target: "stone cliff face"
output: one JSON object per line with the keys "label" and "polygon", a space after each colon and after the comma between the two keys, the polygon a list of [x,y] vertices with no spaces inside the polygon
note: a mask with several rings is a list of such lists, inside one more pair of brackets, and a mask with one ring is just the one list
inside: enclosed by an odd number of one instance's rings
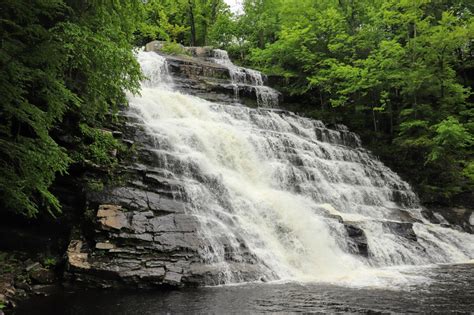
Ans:
{"label": "stone cliff face", "polygon": [[[120,184],[107,187],[101,192],[87,192],[87,203],[93,214],[94,231],[88,235],[80,231],[71,241],[67,250],[67,259],[68,267],[65,275],[68,280],[101,287],[114,287],[127,286],[150,287],[160,285],[180,286],[213,285],[220,283],[219,274],[216,269],[202,263],[202,259],[197,253],[199,248],[207,245],[198,232],[199,224],[193,215],[188,214],[186,201],[182,191],[182,183],[167,178],[167,170],[162,168],[154,152],[153,140],[145,133],[142,124],[132,116],[124,116],[123,129],[114,131],[121,135],[124,143],[137,146],[131,160],[123,161],[116,175],[124,180]],[[253,257],[243,249],[243,255],[234,258],[229,252],[229,260],[234,262],[230,265],[251,280],[257,280],[258,268]]]}

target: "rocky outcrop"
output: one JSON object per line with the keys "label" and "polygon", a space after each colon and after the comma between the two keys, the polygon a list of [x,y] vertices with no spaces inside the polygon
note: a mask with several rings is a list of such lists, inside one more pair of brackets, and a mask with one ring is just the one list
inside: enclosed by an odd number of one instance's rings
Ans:
{"label": "rocky outcrop", "polygon": [[355,225],[349,223],[345,223],[344,226],[349,237],[349,249],[353,254],[360,255],[364,257],[368,257],[368,249],[367,238],[363,229],[360,228]]}
{"label": "rocky outcrop", "polygon": [[382,223],[382,226],[384,230],[390,233],[397,235],[406,239],[410,241],[417,241],[417,237],[413,229],[413,224],[408,222],[393,222],[387,221]]}
{"label": "rocky outcrop", "polygon": [[30,251],[26,252],[22,251],[4,252],[0,253],[0,310],[5,308],[7,315],[15,308],[18,303],[34,295],[39,296],[46,296],[53,288],[57,287],[59,278],[55,271],[58,264],[55,257],[48,260],[42,259],[42,264],[37,260],[44,257],[44,253],[36,258],[34,253]]}
{"label": "rocky outcrop", "polygon": [[[180,91],[214,102],[228,104],[237,102],[255,108],[258,104],[259,93],[258,89],[264,88],[248,84],[235,84],[232,80],[232,76],[228,66],[219,64],[214,61],[214,49],[211,47],[181,47],[190,54],[188,55],[176,55],[174,56],[166,55],[168,68],[173,77],[174,88]],[[163,42],[155,41],[145,45],[145,51],[153,51],[162,55]],[[251,73],[242,68],[242,74],[247,76],[246,81],[251,82]],[[263,83],[267,82],[266,76],[262,75]],[[280,102],[283,95],[279,94]]]}
{"label": "rocky outcrop", "polygon": [[453,207],[444,207],[437,205],[431,205],[429,208],[425,208],[421,211],[424,218],[435,224],[440,224],[443,226],[452,228],[457,230],[466,232],[474,234],[474,212],[472,208],[467,207],[463,206]]}
{"label": "rocky outcrop", "polygon": [[200,227],[200,223],[188,208],[182,183],[166,169],[161,167],[154,152],[153,141],[144,131],[140,122],[132,116],[124,116],[124,125],[116,133],[122,136],[122,141],[136,147],[133,156],[119,166],[117,176],[123,180],[115,185],[108,185],[103,191],[89,191],[86,196],[88,207],[93,214],[93,231],[88,233],[83,229],[77,232],[69,244],[67,251],[67,270],[65,274],[66,279],[92,286],[104,287],[133,286],[140,287],[165,286],[190,286],[222,283],[225,274],[249,281],[259,280],[260,273],[255,257],[246,250],[246,245],[242,244],[242,251],[238,253],[226,253],[226,267],[204,259],[202,252],[207,250],[209,245]]}

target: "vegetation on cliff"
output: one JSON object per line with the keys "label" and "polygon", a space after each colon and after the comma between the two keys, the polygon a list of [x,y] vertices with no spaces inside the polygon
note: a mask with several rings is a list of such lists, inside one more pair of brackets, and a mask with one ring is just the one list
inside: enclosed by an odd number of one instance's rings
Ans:
{"label": "vegetation on cliff", "polygon": [[29,216],[35,216],[40,209],[56,215],[61,207],[58,201],[49,189],[56,175],[65,173],[71,163],[82,163],[86,159],[100,158],[103,154],[99,151],[110,150],[107,134],[97,131],[125,99],[124,90],[136,91],[141,74],[132,52],[133,33],[139,20],[141,9],[141,1],[99,1],[95,2],[50,0],[16,1],[2,0],[1,8],[0,91],[2,102],[0,113],[0,199],[2,209],[11,210]]}

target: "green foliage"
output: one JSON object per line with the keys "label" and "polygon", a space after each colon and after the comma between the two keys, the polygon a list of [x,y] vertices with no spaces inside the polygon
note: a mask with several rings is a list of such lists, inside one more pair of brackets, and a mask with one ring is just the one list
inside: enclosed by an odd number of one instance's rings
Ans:
{"label": "green foliage", "polygon": [[99,166],[106,167],[112,167],[118,162],[116,157],[118,152],[124,150],[123,145],[118,140],[114,138],[112,132],[108,130],[97,128],[92,128],[85,124],[80,124],[80,129],[83,135],[85,141],[83,146],[80,150],[81,154],[78,160],[80,161],[84,160]]}
{"label": "green foliage", "polygon": [[0,276],[7,274],[11,274],[17,272],[20,267],[20,261],[15,254],[15,253],[4,252],[0,252]]}
{"label": "green foliage", "polygon": [[222,25],[230,26],[224,22],[230,15],[229,9],[224,0],[149,0],[144,3],[145,19],[138,24],[137,31],[137,44],[143,45],[152,40],[160,40],[180,43],[189,46],[200,46],[207,45],[216,40],[219,36],[218,29],[223,30]]}
{"label": "green foliage", "polygon": [[86,221],[91,222],[95,222],[96,218],[96,213],[97,211],[91,208],[87,208],[84,213],[84,217]]}
{"label": "green foliage", "polygon": [[176,1],[162,0],[151,0],[144,3],[145,19],[140,21],[137,28],[137,40],[138,44],[143,45],[153,40],[175,41],[181,38],[189,29],[187,25],[182,24],[185,18],[185,14]]}
{"label": "green foliage", "polygon": [[98,192],[99,192],[103,191],[104,187],[104,185],[103,181],[94,179],[91,179],[87,181],[87,189],[91,191]]}
{"label": "green foliage", "polygon": [[99,126],[109,113],[117,110],[118,106],[125,103],[124,90],[137,91],[140,71],[132,53],[133,31],[141,10],[141,1],[124,1],[84,3],[80,1],[42,0],[28,1],[24,0],[12,1],[2,0],[0,17],[2,40],[0,54],[0,93],[3,97],[0,112],[0,197],[2,209],[13,211],[32,217],[44,209],[54,216],[60,212],[60,203],[50,192],[49,188],[57,174],[65,174],[72,160],[70,156],[78,155],[77,148],[62,148],[53,134],[60,130],[78,130],[78,123]]}
{"label": "green foliage", "polygon": [[471,187],[473,182],[474,184],[474,162],[471,161],[470,160],[462,171],[462,175],[467,178],[471,183]]}
{"label": "green foliage", "polygon": [[169,55],[189,55],[189,51],[185,50],[183,46],[175,42],[167,42],[165,43],[164,43],[161,49],[162,52]]}
{"label": "green foliage", "polygon": [[446,159],[447,157],[459,155],[462,150],[467,147],[472,146],[474,138],[463,126],[456,118],[450,116],[438,124],[434,125],[433,128],[435,131],[436,135],[433,140],[433,146],[431,152],[428,156],[427,161],[430,162],[437,161],[441,159]]}
{"label": "green foliage", "polygon": [[43,261],[43,266],[47,268],[52,268],[56,266],[57,264],[58,263],[56,258],[54,257],[45,257]]}
{"label": "green foliage", "polygon": [[78,105],[78,98],[67,89],[61,70],[66,62],[59,43],[51,27],[45,27],[41,23],[55,27],[66,13],[65,5],[57,1],[36,1],[30,5],[25,1],[1,1],[2,47],[0,51],[0,63],[2,70],[0,74],[0,92],[2,96],[2,103],[0,119],[0,188],[2,207],[32,216],[37,212],[40,204],[53,214],[60,209],[57,199],[47,190],[57,173],[65,173],[70,162],[64,149],[60,148],[50,136],[49,131],[60,119],[66,110],[67,105]]}

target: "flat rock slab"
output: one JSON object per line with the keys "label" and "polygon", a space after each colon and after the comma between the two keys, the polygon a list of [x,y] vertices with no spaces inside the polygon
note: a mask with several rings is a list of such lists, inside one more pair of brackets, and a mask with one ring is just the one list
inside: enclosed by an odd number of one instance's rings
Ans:
{"label": "flat rock slab", "polygon": [[106,204],[104,205],[100,205],[97,213],[97,217],[103,229],[115,229],[119,230],[123,228],[128,226],[127,216],[121,211],[122,207],[118,205],[112,205]]}
{"label": "flat rock slab", "polygon": [[181,283],[182,278],[182,274],[177,273],[175,272],[170,271],[166,272],[163,282],[170,285],[180,285]]}

